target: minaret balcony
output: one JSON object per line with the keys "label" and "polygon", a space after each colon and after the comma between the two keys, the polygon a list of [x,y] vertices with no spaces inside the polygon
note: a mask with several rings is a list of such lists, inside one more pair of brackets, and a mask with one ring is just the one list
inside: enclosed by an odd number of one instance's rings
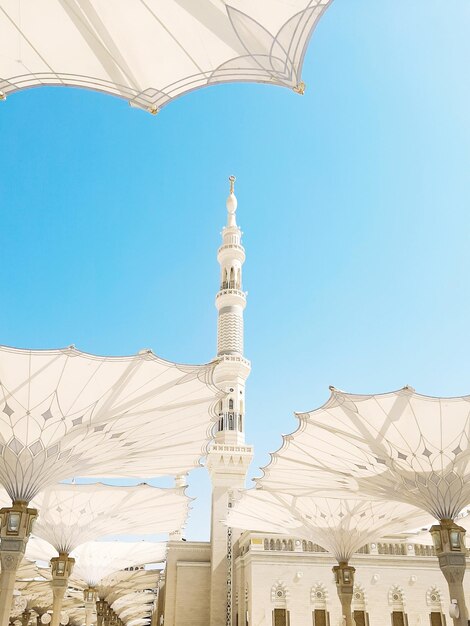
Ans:
{"label": "minaret balcony", "polygon": [[245,304],[246,302],[246,292],[243,291],[238,289],[232,288],[222,288],[216,295],[216,302],[218,301],[217,300],[223,297],[230,296],[235,297],[235,300],[236,299],[240,298]]}
{"label": "minaret balcony", "polygon": [[218,250],[217,258],[219,263],[223,264],[225,259],[229,258],[238,260],[239,262],[243,264],[245,260],[246,256],[244,247],[242,245],[233,243],[226,243],[221,246]]}

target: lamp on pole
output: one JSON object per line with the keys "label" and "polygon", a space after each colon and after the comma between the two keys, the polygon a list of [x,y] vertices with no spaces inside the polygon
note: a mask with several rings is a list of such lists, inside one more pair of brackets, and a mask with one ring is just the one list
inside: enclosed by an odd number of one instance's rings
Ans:
{"label": "lamp on pole", "polygon": [[28,508],[26,501],[14,501],[12,506],[0,509],[0,560],[1,564],[0,587],[0,624],[8,623],[11,607],[17,570],[23,557],[33,524],[37,516],[37,509]]}
{"label": "lamp on pole", "polygon": [[59,553],[59,557],[55,557],[50,560],[52,579],[51,583],[53,594],[53,609],[51,626],[59,626],[63,601],[67,587],[69,577],[71,574],[75,560],[69,557],[67,553]]}
{"label": "lamp on pole", "polygon": [[97,622],[97,626],[105,626],[105,618],[107,615],[109,607],[107,602],[103,600],[97,600],[96,604]]}
{"label": "lamp on pole", "polygon": [[342,561],[338,565],[333,567],[333,571],[338,595],[341,604],[343,619],[345,623],[345,626],[353,626],[353,622],[351,608],[353,593],[355,570],[355,568],[349,565],[348,562]]}
{"label": "lamp on pole", "polygon": [[97,599],[97,593],[95,589],[91,587],[87,587],[84,591],[84,598],[86,621],[86,626],[91,626],[92,616],[93,610],[95,607]]}
{"label": "lamp on pole", "polygon": [[451,608],[450,615],[453,619],[454,626],[467,626],[468,619],[463,586],[463,580],[466,568],[466,556],[467,552],[465,544],[465,538],[466,530],[462,527],[457,525],[453,520],[447,519],[442,519],[440,523],[432,526],[430,530],[439,564],[441,570],[448,584],[450,596]]}

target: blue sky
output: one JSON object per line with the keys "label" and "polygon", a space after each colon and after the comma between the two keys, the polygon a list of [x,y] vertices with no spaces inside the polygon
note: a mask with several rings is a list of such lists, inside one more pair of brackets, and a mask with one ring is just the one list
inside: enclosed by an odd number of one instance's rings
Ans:
{"label": "blue sky", "polygon": [[[296,429],[292,411],[312,409],[326,401],[330,384],[352,392],[381,392],[410,384],[423,394],[448,395],[470,393],[469,332],[470,283],[469,206],[470,150],[470,4],[465,0],[335,0],[321,21],[311,42],[302,76],[308,87],[303,97],[281,88],[255,85],[226,85],[203,89],[173,102],[155,118],[109,96],[71,89],[44,88],[18,93],[0,105],[0,190],[1,194],[0,255],[0,343],[24,347],[57,347],[73,343],[82,350],[104,354],[133,353],[147,346],[167,359],[196,363],[210,360],[216,352],[216,313],[213,302],[218,286],[217,246],[224,221],[229,173],[237,176],[238,217],[247,253],[243,285],[249,292],[246,314],[246,354],[253,366],[247,389],[247,441],[255,445],[256,455],[251,477],[281,443],[280,434]],[[191,475],[190,493],[198,497],[188,531],[189,538],[208,538],[209,482],[204,469]]]}

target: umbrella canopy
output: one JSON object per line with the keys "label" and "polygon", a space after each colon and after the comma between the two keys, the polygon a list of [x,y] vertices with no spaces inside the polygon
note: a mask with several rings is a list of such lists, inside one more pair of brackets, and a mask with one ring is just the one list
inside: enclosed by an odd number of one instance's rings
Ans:
{"label": "umbrella canopy", "polygon": [[[90,587],[96,586],[104,579],[119,570],[138,565],[163,562],[166,557],[166,543],[145,541],[137,542],[123,542],[112,541],[108,542],[89,542],[76,549],[72,554],[76,561],[72,578],[82,580]],[[158,573],[154,571],[154,579],[158,579]]]}
{"label": "umbrella canopy", "polygon": [[52,590],[48,582],[38,581],[29,581],[25,582],[17,582],[16,587],[21,595],[17,597],[25,598],[28,608],[41,607],[45,610],[49,609],[52,604]]}
{"label": "umbrella canopy", "polygon": [[69,553],[83,543],[109,535],[125,534],[144,535],[166,533],[179,529],[185,524],[188,512],[190,499],[184,493],[184,488],[159,488],[144,484],[133,486],[112,486],[99,484],[61,484],[47,489],[33,499],[32,505],[41,512],[35,524],[34,533],[51,544],[60,553]]}
{"label": "umbrella canopy", "polygon": [[[166,543],[145,541],[134,542],[120,541],[91,541],[81,545],[71,552],[71,556],[75,561],[70,586],[79,588],[96,587],[105,579],[125,568],[152,563],[158,563],[164,561],[166,557]],[[47,542],[37,537],[32,536],[26,548],[26,555],[29,560],[48,561],[57,555],[57,551]],[[138,583],[139,578],[138,574],[149,575],[145,580],[144,587],[152,576],[156,580],[158,576],[158,572],[149,573],[145,571],[125,572],[113,582],[110,591],[118,586],[120,580],[128,582],[133,577]],[[133,589],[132,584],[128,589]]]}
{"label": "umbrella canopy", "polygon": [[212,383],[216,362],[200,366],[185,366],[162,360],[147,350],[130,357],[101,357],[80,352],[73,347],[57,350],[34,351],[0,347],[0,482],[13,500],[29,501],[47,486],[75,476],[132,476],[136,477],[180,474],[197,465],[211,437],[212,420],[215,416],[214,407],[221,394]]}
{"label": "umbrella canopy", "polygon": [[39,85],[67,85],[102,91],[127,99],[131,104],[154,112],[178,96],[203,86],[227,82],[249,81],[281,85],[301,90],[300,77],[305,52],[312,32],[331,0],[233,0],[207,0],[195,2],[191,0],[120,0],[110,3],[106,0],[43,0],[40,4],[34,0],[2,0],[0,8],[0,91],[4,94]]}
{"label": "umbrella canopy", "polygon": [[440,398],[421,395],[408,386],[397,391],[375,395],[353,395],[331,388],[331,396],[325,405],[314,411],[296,414],[300,423],[297,432],[285,437],[283,445],[272,457],[271,463],[264,469],[263,486],[271,490],[284,490],[295,495],[311,494],[370,499],[393,500],[420,507],[436,519],[454,519],[461,510],[470,503],[470,397]]}
{"label": "umbrella canopy", "polygon": [[431,521],[428,515],[419,509],[406,504],[360,500],[349,500],[325,498],[317,498],[308,496],[298,497],[279,492],[271,493],[260,489],[245,492],[229,513],[227,523],[236,528],[264,532],[290,533],[316,542],[333,554],[339,562],[348,562],[354,553],[367,543],[378,539],[385,535],[412,529]]}
{"label": "umbrella canopy", "polygon": [[143,613],[152,609],[156,596],[153,591],[146,590],[142,591],[137,591],[126,594],[112,603],[111,607],[116,614],[122,619],[128,619],[133,612],[137,610]]}

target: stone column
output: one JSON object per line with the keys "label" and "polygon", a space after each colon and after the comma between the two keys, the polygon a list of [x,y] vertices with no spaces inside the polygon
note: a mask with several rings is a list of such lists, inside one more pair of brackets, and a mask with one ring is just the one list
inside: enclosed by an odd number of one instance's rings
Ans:
{"label": "stone column", "polygon": [[97,594],[95,589],[89,587],[84,590],[85,618],[86,616],[86,626],[91,626],[92,622],[92,618],[93,610],[96,604],[96,598]]}
{"label": "stone column", "polygon": [[23,557],[33,522],[37,515],[37,511],[27,507],[27,503],[22,501],[14,501],[12,507],[0,509],[0,536],[1,540],[0,551],[1,572],[0,577],[0,626],[8,626],[17,571]]}
{"label": "stone column", "polygon": [[68,585],[68,579],[72,571],[75,562],[74,559],[68,557],[68,553],[60,553],[59,556],[51,559],[51,567],[52,579],[51,583],[53,594],[53,609],[51,626],[59,626],[64,596]]}
{"label": "stone column", "polygon": [[333,567],[338,596],[339,597],[342,609],[343,622],[344,626],[354,626],[351,608],[353,594],[355,567],[349,566],[348,562],[341,561],[337,566]]}
{"label": "stone column", "polygon": [[468,614],[465,599],[463,584],[463,580],[466,567],[466,556],[467,552],[465,544],[465,529],[459,526],[452,520],[442,519],[439,525],[432,526],[430,530],[439,562],[440,568],[448,584],[450,597],[450,601],[456,601],[458,609],[459,617],[453,616],[453,626],[467,626],[468,622]]}
{"label": "stone column", "polygon": [[97,626],[105,626],[104,624],[104,620],[106,613],[107,615],[108,608],[108,604],[107,602],[102,600],[98,600],[96,603],[97,622]]}

